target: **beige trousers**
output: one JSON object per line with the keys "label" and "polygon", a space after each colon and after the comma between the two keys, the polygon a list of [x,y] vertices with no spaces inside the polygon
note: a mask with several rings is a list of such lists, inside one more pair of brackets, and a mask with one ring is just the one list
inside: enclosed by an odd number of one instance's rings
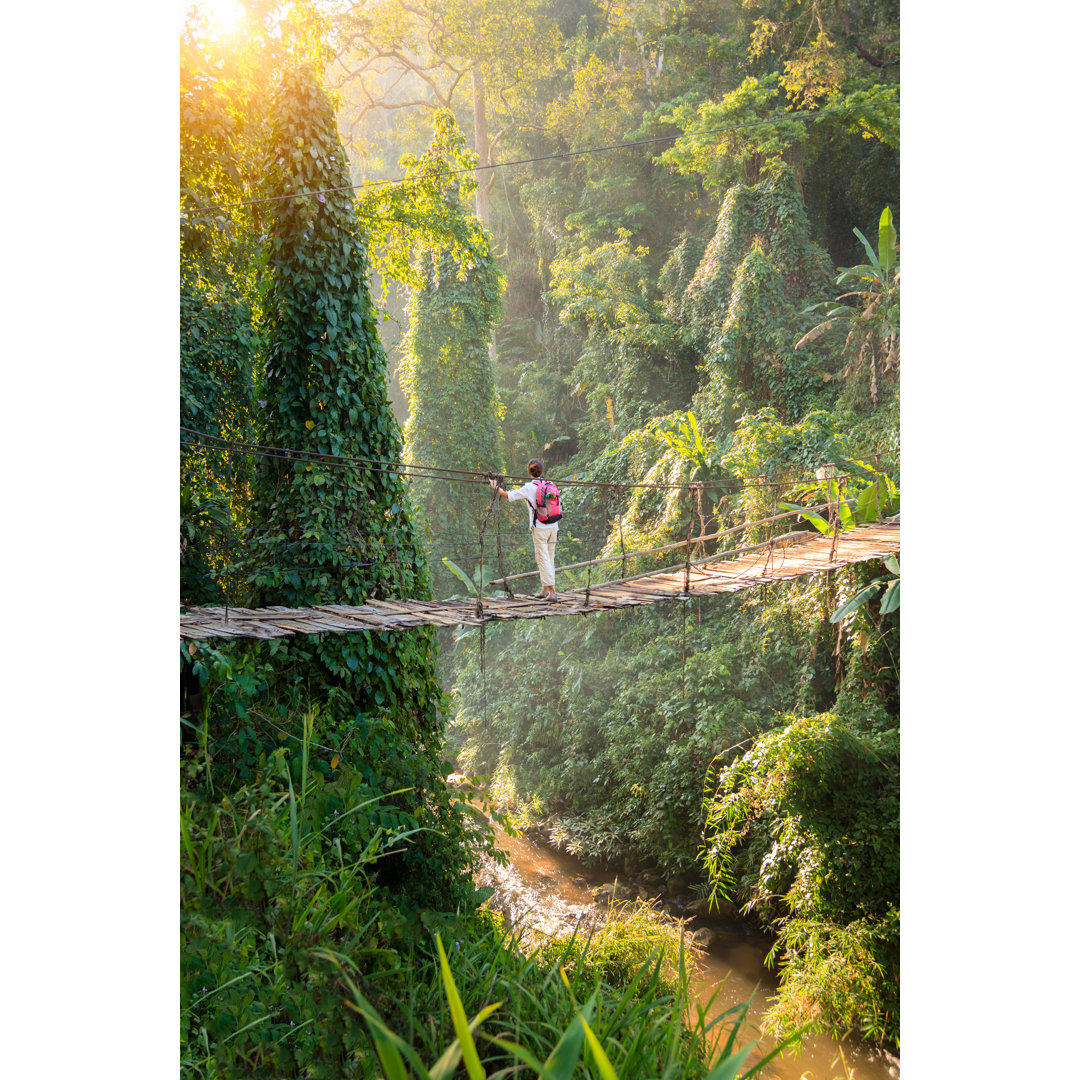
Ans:
{"label": "beige trousers", "polygon": [[558,528],[549,526],[536,526],[531,528],[535,558],[539,572],[542,587],[555,587],[555,564],[554,559]]}

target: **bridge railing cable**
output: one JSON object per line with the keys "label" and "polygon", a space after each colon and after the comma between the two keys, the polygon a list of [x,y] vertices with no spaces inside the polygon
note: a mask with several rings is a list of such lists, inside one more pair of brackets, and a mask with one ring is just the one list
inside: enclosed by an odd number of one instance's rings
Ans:
{"label": "bridge railing cable", "polygon": [[[726,536],[808,512],[828,510],[831,504],[827,502],[788,511],[766,518],[748,522],[717,532],[638,551],[604,557],[556,567],[556,573],[581,569],[609,563],[623,561],[627,558],[656,554],[690,547],[697,544],[720,539]],[[697,565],[739,550],[754,550],[793,535],[789,533],[782,537],[774,538],[752,548],[736,549],[719,552],[702,560],[692,561],[688,565]],[[531,571],[493,580],[489,584],[494,586],[538,575],[539,570]],[[630,580],[662,571],[653,570],[644,574],[618,580]]]}

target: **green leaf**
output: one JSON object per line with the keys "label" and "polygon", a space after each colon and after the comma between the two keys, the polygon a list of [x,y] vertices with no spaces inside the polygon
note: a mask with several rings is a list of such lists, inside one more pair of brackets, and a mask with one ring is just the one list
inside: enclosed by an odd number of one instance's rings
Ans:
{"label": "green leaf", "polygon": [[852,597],[833,614],[830,619],[831,624],[838,622],[871,599],[880,590],[880,583],[885,579],[879,578],[861,590]]}
{"label": "green leaf", "polygon": [[861,490],[857,498],[857,510],[856,515],[861,524],[875,519],[879,511],[880,505],[880,495],[877,484],[871,483]]}
{"label": "green leaf", "polygon": [[448,1002],[455,1030],[460,1041],[463,1060],[470,1080],[485,1080],[485,1073],[480,1063],[478,1053],[468,1023],[462,1002],[456,988],[440,935],[436,933],[436,940],[444,989]]}
{"label": "green leaf", "polygon": [[751,1043],[717,1064],[706,1076],[703,1080],[735,1080],[744,1061],[756,1043]]}
{"label": "green leaf", "polygon": [[[460,1039],[455,1039],[430,1070],[430,1080],[451,1080],[462,1057],[462,1052]],[[469,1031],[473,1032],[485,1019],[500,1007],[502,1002],[488,1005],[477,1014],[469,1024]]]}
{"label": "green leaf", "polygon": [[900,575],[900,566],[897,555],[888,555],[883,561],[887,569],[898,576]]}
{"label": "green leaf", "polygon": [[410,1080],[401,1054],[407,1056],[420,1080],[432,1080],[412,1047],[389,1029],[373,1006],[363,996],[332,953],[316,952],[315,955],[328,960],[337,966],[354,999],[346,1002],[347,1006],[363,1016],[376,1047],[386,1080]]}
{"label": "green leaf", "polygon": [[848,499],[837,503],[838,515],[841,526],[844,531],[852,529],[855,525]]}
{"label": "green leaf", "polygon": [[879,219],[879,260],[882,270],[887,274],[895,264],[896,233],[893,225],[890,207],[886,206]]}
{"label": "green leaf", "polygon": [[883,595],[880,610],[882,615],[889,614],[898,609],[900,604],[900,579],[896,578],[888,584]]}
{"label": "green leaf", "polygon": [[877,255],[874,251],[870,243],[858,228],[854,228],[852,232],[859,238],[865,249],[872,267],[875,271],[880,272],[881,266]]}
{"label": "green leaf", "polygon": [[566,1029],[545,1063],[546,1070],[553,1080],[570,1080],[575,1070],[583,1049],[585,1036],[581,1014],[578,1013]]}
{"label": "green leaf", "polygon": [[618,1080],[617,1075],[599,1041],[586,1021],[581,1018],[581,1024],[591,1052],[595,1059],[603,1080]]}
{"label": "green leaf", "polygon": [[553,1075],[529,1050],[517,1043],[497,1037],[490,1037],[490,1041],[515,1057],[529,1068],[536,1072],[540,1080],[554,1080]]}
{"label": "green leaf", "polygon": [[802,507],[792,503],[780,501],[777,505],[784,509],[798,511],[800,517],[809,522],[821,533],[827,533],[829,530],[829,522],[817,512],[806,510]]}
{"label": "green leaf", "polygon": [[448,569],[464,583],[470,594],[476,595],[477,589],[475,584],[459,566],[447,557],[443,557],[442,562]]}

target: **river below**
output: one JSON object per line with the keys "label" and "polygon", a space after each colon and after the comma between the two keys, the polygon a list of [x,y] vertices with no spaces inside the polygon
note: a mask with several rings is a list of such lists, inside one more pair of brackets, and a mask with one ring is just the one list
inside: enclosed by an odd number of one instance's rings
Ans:
{"label": "river below", "polygon": [[[496,827],[497,845],[509,856],[509,866],[501,867],[489,861],[476,883],[496,890],[488,903],[535,933],[564,935],[579,921],[590,917],[598,911],[591,889],[611,880],[613,876],[588,867],[573,856],[525,836],[512,837]],[[739,1003],[750,1001],[748,1022],[756,1030],[778,981],[775,974],[764,966],[770,943],[751,923],[741,921],[697,918],[692,924],[714,930],[716,939],[696,958],[694,984],[698,1002],[704,1004],[716,993],[708,1013],[710,1018]],[[899,1080],[899,1058],[871,1049],[853,1038],[838,1042],[822,1035],[807,1039],[799,1051],[773,1059],[762,1072],[770,1080]],[[768,1052],[776,1043],[768,1036],[762,1034],[747,1063]],[[758,1036],[754,1030],[741,1045]]]}

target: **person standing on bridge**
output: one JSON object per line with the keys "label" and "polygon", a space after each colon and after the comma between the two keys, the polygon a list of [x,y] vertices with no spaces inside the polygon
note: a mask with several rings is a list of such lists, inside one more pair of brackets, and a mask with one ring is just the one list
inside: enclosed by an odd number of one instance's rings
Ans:
{"label": "person standing on bridge", "polygon": [[558,523],[561,518],[561,502],[557,487],[543,477],[544,466],[542,461],[534,458],[526,466],[531,479],[518,488],[508,491],[497,487],[496,491],[509,501],[525,499],[529,506],[529,520],[535,556],[541,583],[539,598],[555,601],[557,597],[555,586],[555,550],[558,531]]}

